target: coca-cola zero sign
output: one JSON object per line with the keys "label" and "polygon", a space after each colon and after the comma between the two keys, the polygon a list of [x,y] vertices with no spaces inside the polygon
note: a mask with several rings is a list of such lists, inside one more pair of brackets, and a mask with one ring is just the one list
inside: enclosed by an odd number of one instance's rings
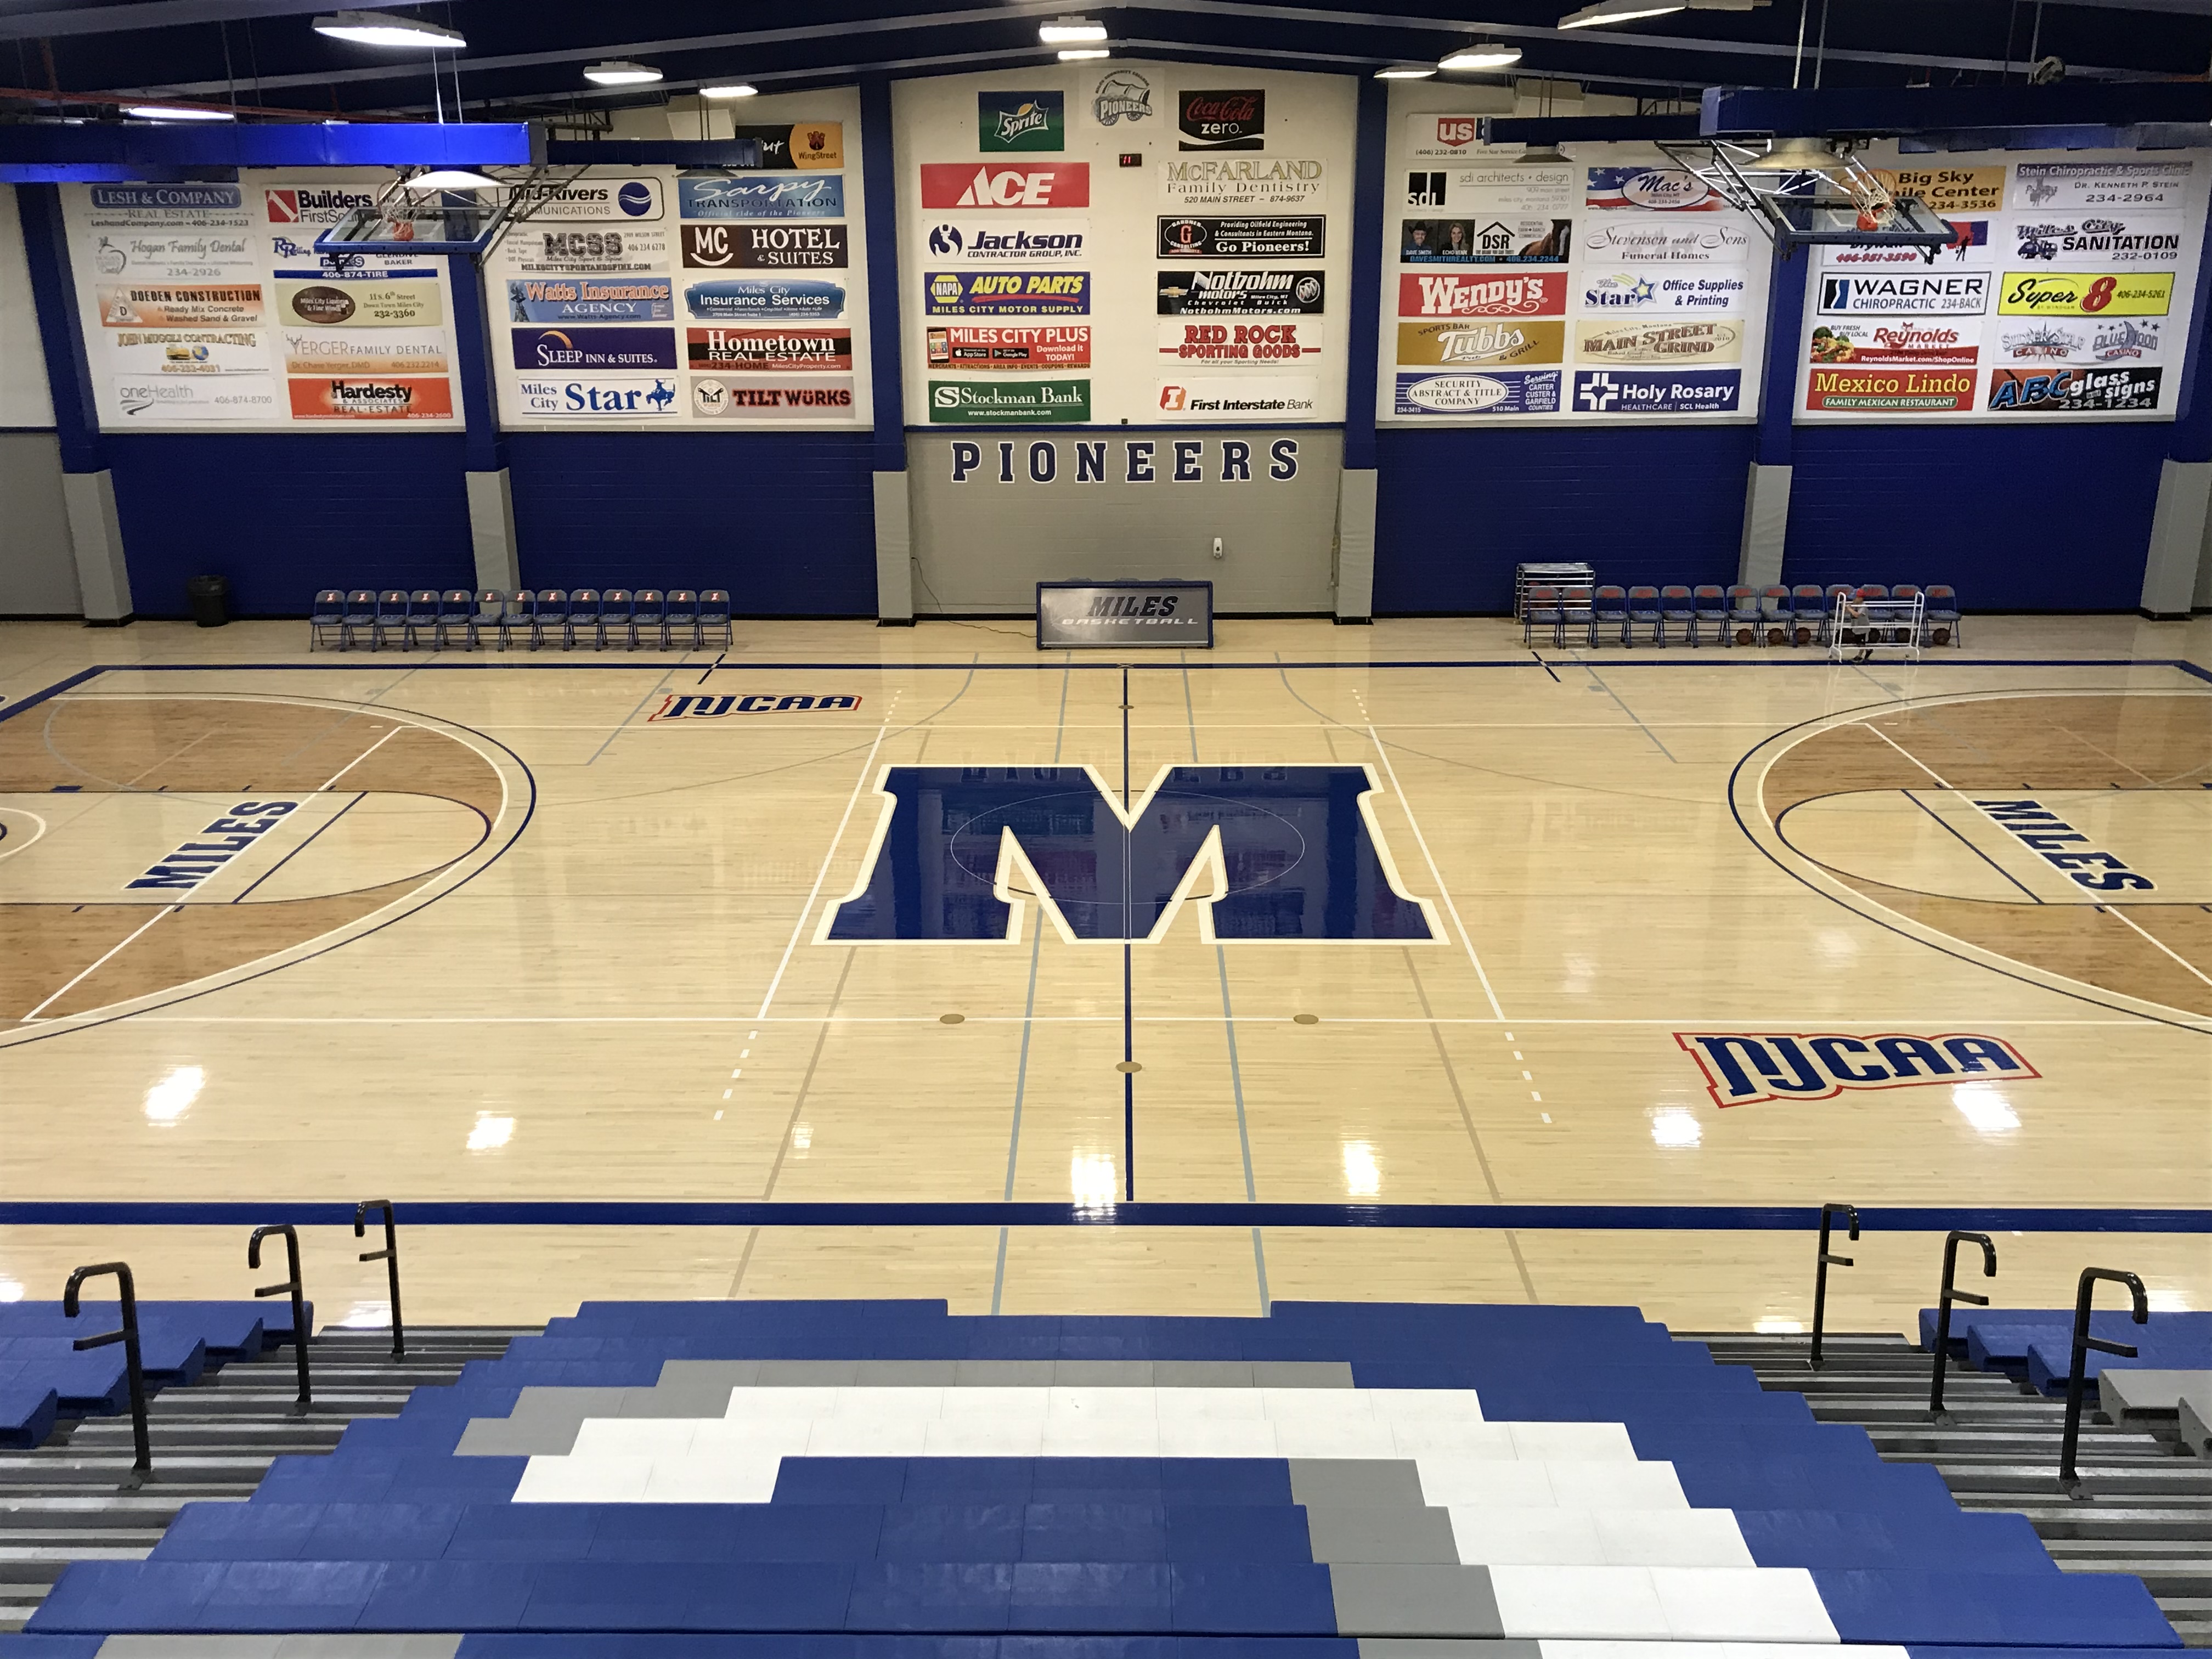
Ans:
{"label": "coca-cola zero sign", "polygon": [[1265,93],[1256,90],[1184,91],[1177,93],[1179,147],[1183,151],[1225,150],[1256,150],[1263,148]]}

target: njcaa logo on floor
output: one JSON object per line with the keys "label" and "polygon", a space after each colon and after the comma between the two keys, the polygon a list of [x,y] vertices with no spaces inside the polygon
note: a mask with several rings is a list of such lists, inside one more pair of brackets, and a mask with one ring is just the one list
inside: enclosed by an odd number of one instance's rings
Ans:
{"label": "njcaa logo on floor", "polygon": [[2037,1078],[2040,1075],[2011,1043],[1997,1037],[1956,1033],[1931,1036],[1890,1034],[1861,1036],[1840,1034],[1702,1034],[1675,1032],[1675,1042],[1697,1060],[1715,1104],[1724,1107],[1778,1100],[1814,1100],[1831,1097],[1848,1089],[1885,1089],[1977,1079]]}
{"label": "njcaa logo on floor", "polygon": [[857,709],[862,698],[856,695],[769,694],[715,695],[667,694],[660,708],[647,716],[648,723],[682,720],[717,719],[735,714]]}

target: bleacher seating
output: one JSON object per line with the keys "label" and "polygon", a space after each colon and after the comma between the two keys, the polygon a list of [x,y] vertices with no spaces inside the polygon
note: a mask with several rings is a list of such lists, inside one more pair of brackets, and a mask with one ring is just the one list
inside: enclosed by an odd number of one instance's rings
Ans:
{"label": "bleacher seating", "polygon": [[[1830,646],[1844,599],[1891,594],[1887,586],[1803,584],[1796,586],[1698,586],[1570,587],[1537,583],[1529,587],[1522,613],[1524,644],[1547,633],[1556,647],[1572,642],[1592,647],[1615,641],[1626,647],[1644,642],[1663,647],[1676,639],[1695,648],[1711,641],[1724,646]],[[1921,645],[1959,645],[1961,619],[1955,589],[1941,584],[1920,588],[1906,583],[1893,591],[1903,595],[1926,593]]]}
{"label": "bleacher seating", "polygon": [[2021,1517],[1961,1512],[1932,1467],[1884,1464],[1860,1430],[1815,1422],[1801,1394],[1772,1392],[1625,1308],[1278,1303],[1269,1317],[951,1316],[941,1302],[591,1304],[442,1389],[418,1389],[398,1418],[355,1422],[330,1456],[280,1458],[249,1502],[187,1504],[150,1559],[72,1565],[5,1657],[70,1659],[112,1632],[206,1638],[205,1652],[276,1653],[276,1634],[334,1638],[414,1632],[428,1645],[358,1650],[501,1659],[1408,1659],[1422,1650],[1362,1642],[1450,1640],[1457,1659],[1599,1659],[1557,1642],[1607,1641],[1606,1659],[1808,1659],[1814,1645],[1881,1644],[1883,1659],[1933,1659],[1948,1645],[2056,1659],[2179,1646],[2138,1578],[2060,1572]]}
{"label": "bleacher seating", "polygon": [[[36,1446],[53,1428],[58,1418],[112,1414],[128,1408],[126,1360],[120,1343],[77,1352],[75,1340],[118,1328],[115,1304],[86,1300],[75,1320],[64,1316],[61,1302],[0,1302],[0,1448]],[[149,1389],[197,1382],[208,1367],[260,1353],[267,1345],[292,1340],[290,1306],[249,1303],[141,1301],[137,1305],[143,1374]]]}
{"label": "bleacher seating", "polygon": [[310,612],[310,649],[467,649],[513,647],[609,649],[727,647],[732,642],[731,599],[726,590],[578,589],[389,592],[319,590]]}
{"label": "bleacher seating", "polygon": [[[2046,1396],[2063,1395],[2069,1374],[2074,1315],[2071,1310],[1954,1309],[1950,1327],[1951,1357],[1981,1370],[2002,1372],[2024,1381]],[[2134,1359],[2117,1358],[2091,1350],[2085,1357],[2084,1376],[2093,1381],[2109,1365],[2172,1370],[2212,1370],[2212,1312],[2152,1312],[2147,1323],[2136,1326],[2127,1311],[2103,1308],[2091,1312],[2091,1335],[2135,1346],[2139,1352]],[[1920,1314],[1920,1346],[1933,1347],[1938,1310],[1924,1308]]]}

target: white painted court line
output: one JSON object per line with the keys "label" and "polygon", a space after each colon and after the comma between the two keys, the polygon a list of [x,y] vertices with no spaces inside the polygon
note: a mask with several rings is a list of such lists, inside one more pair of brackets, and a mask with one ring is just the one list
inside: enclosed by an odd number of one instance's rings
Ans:
{"label": "white painted court line", "polygon": [[318,793],[328,792],[337,781],[358,765],[406,726],[402,724],[395,724],[389,731],[319,787]]}
{"label": "white painted court line", "polygon": [[1892,747],[1947,791],[1952,791],[1953,787],[1946,779],[1875,725],[1871,718],[1858,723]]}
{"label": "white painted court line", "polygon": [[[204,1025],[568,1025],[900,1024],[939,1024],[939,1015],[865,1016],[846,1014],[753,1017],[701,1015],[635,1016],[596,1014],[540,1016],[170,1016],[150,1013],[131,1017],[134,1023]],[[1518,1016],[1514,1023],[1529,1026],[1658,1027],[1670,1030],[1792,1033],[1806,1027],[1802,1014],[1761,1019],[1737,1011],[1703,1018],[1680,1017],[1555,1018]],[[2118,1028],[2139,1025],[2148,1016],[2124,1015],[2111,1018],[2047,1018],[1972,1013],[1929,1016],[1924,1009],[1911,1013],[1876,1014],[1825,1022],[1830,1025],[1907,1026],[1935,1018],[1947,1024],[1967,1023],[2001,1028]],[[1491,1026],[1500,1022],[1489,1017],[1352,1016],[1331,1016],[1322,1024],[1333,1025],[1440,1025]],[[1139,1024],[1212,1024],[1220,1015],[1136,1014]],[[1028,1023],[1119,1024],[1121,1016],[1030,1016]],[[1255,1025],[1296,1023],[1290,1013],[1239,1013],[1236,1024]],[[1022,1015],[969,1014],[964,1024],[1025,1024]],[[52,1023],[87,1020],[103,1024],[110,1015],[58,1016]],[[2155,1023],[2186,1024],[2169,1017]],[[2199,1022],[2212,1028],[2212,1016]]]}
{"label": "white painted court line", "polygon": [[1505,1017],[1473,945],[1472,939],[1422,832],[1389,754],[1370,719],[1364,728],[1378,755],[1404,814],[1460,936],[1493,1013],[1495,1020],[1502,1023]]}
{"label": "white painted court line", "polygon": [[817,872],[755,1019],[764,1019],[815,903],[842,841],[852,813],[873,771],[876,757],[889,730],[889,714],[880,724]]}
{"label": "white painted court line", "polygon": [[2203,982],[2212,986],[2212,978],[2125,915],[2121,906],[2096,907],[2119,920],[2160,951],[2167,956]]}
{"label": "white painted court line", "polygon": [[179,905],[173,905],[157,910],[153,916],[23,1017],[19,1023],[27,1024],[37,1020],[45,1009],[61,998],[135,941],[165,916],[184,908]]}

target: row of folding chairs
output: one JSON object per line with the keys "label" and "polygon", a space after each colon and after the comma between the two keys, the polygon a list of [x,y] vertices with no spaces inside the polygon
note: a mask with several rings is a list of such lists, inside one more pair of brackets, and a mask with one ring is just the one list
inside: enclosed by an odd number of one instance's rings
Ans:
{"label": "row of folding chairs", "polygon": [[565,649],[726,647],[732,642],[731,599],[724,590],[585,589],[415,591],[325,590],[317,593],[311,616],[311,648],[470,648],[527,644],[532,649],[556,645]]}
{"label": "row of folding chairs", "polygon": [[1844,609],[1850,600],[1923,600],[1921,638],[1913,643],[1938,646],[1960,643],[1961,617],[1955,590],[1949,586],[1819,585],[1754,586],[1709,585],[1648,586],[1540,586],[1530,588],[1524,616],[1524,643],[1547,630],[1554,646],[1565,647],[1571,631],[1592,647],[1615,637],[1625,647],[1644,641],[1664,647],[1672,637],[1693,647],[1712,642],[1726,647],[1831,645],[1840,636],[1848,644],[1885,642],[1856,638]]}

